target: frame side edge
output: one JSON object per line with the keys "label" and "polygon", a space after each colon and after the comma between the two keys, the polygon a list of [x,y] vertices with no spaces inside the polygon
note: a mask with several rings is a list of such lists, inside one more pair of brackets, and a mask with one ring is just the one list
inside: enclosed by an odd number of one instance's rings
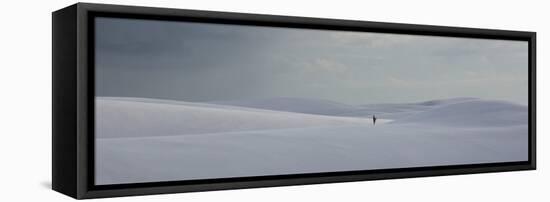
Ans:
{"label": "frame side edge", "polygon": [[530,80],[529,80],[530,102],[529,104],[530,108],[530,127],[529,125],[530,131],[530,138],[531,166],[533,170],[536,170],[536,156],[537,150],[536,139],[537,129],[536,125],[537,117],[536,108],[537,98],[536,93],[537,95],[536,85],[537,87],[536,79],[537,81],[536,66],[537,61],[536,58],[536,32],[532,32],[529,42],[530,45],[529,50],[530,54],[529,63],[530,72],[529,73]]}
{"label": "frame side edge", "polygon": [[76,151],[77,147],[76,142],[76,87],[76,54],[76,5],[72,5],[52,13],[52,189],[63,194],[76,198]]}

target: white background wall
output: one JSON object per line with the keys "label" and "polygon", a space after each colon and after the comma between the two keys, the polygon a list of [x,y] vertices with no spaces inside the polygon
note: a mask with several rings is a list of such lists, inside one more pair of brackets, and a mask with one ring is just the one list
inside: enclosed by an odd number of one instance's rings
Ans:
{"label": "white background wall", "polygon": [[[550,77],[548,56],[550,43],[549,5],[539,0],[507,1],[502,0],[480,1],[473,0],[449,1],[426,0],[400,1],[391,0],[361,1],[342,0],[328,1],[271,0],[267,1],[239,0],[224,1],[204,0],[169,1],[127,1],[89,1],[89,2],[226,11],[376,21],[470,27],[535,31],[538,33],[538,130],[538,171],[532,171],[390,180],[240,190],[114,198],[106,201],[301,201],[410,201],[476,201],[480,200],[497,201],[508,201],[549,200],[550,174],[548,156],[550,150],[545,133],[549,131],[548,120],[549,106],[544,104],[550,102],[549,94],[550,80],[544,77]],[[70,198],[50,190],[51,178],[51,12],[76,2],[65,0],[50,1],[2,1],[0,16],[0,149],[0,201],[68,201]]]}

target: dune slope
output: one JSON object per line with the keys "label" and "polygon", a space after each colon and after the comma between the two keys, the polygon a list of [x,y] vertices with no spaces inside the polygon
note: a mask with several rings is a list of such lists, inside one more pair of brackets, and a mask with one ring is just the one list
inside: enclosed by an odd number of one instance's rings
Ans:
{"label": "dune slope", "polygon": [[299,128],[323,126],[368,125],[372,125],[372,120],[359,118],[327,116],[255,109],[226,107],[218,105],[180,102],[175,103],[161,102],[156,103],[149,101],[123,99],[97,98],[96,103],[96,134],[98,138],[129,137],[139,137],[196,134],[222,132],[292,128]]}

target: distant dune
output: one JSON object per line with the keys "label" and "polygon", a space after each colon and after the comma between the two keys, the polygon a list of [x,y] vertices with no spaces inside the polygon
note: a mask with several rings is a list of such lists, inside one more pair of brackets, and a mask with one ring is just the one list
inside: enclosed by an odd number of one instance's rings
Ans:
{"label": "distant dune", "polygon": [[426,101],[418,103],[417,103],[418,105],[429,106],[445,105],[449,104],[453,104],[470,101],[480,100],[479,98],[467,97],[457,97],[459,98],[440,99]]}
{"label": "distant dune", "polygon": [[526,106],[519,105],[511,103],[499,101],[474,100],[448,104],[425,111],[394,121],[393,124],[406,123],[425,123],[441,125],[460,126],[469,126],[492,127],[527,124],[528,122],[528,111]]}
{"label": "distant dune", "polygon": [[284,111],[301,113],[340,116],[365,117],[375,115],[380,115],[378,116],[397,118],[396,115],[407,115],[414,112],[425,111],[435,107],[469,101],[480,100],[477,98],[461,97],[457,98],[441,99],[415,103],[391,103],[373,104],[359,105],[355,106],[326,100],[318,99],[279,97],[274,98],[255,99],[209,102],[212,104],[227,106],[236,106],[250,108],[265,109],[279,111]]}

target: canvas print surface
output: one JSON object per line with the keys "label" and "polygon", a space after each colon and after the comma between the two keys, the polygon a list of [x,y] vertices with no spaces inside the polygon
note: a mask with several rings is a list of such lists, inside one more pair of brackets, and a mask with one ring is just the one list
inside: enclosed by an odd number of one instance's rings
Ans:
{"label": "canvas print surface", "polygon": [[528,42],[519,41],[395,34],[184,22],[96,17],[95,23],[95,185],[294,174],[507,162],[528,161]]}

